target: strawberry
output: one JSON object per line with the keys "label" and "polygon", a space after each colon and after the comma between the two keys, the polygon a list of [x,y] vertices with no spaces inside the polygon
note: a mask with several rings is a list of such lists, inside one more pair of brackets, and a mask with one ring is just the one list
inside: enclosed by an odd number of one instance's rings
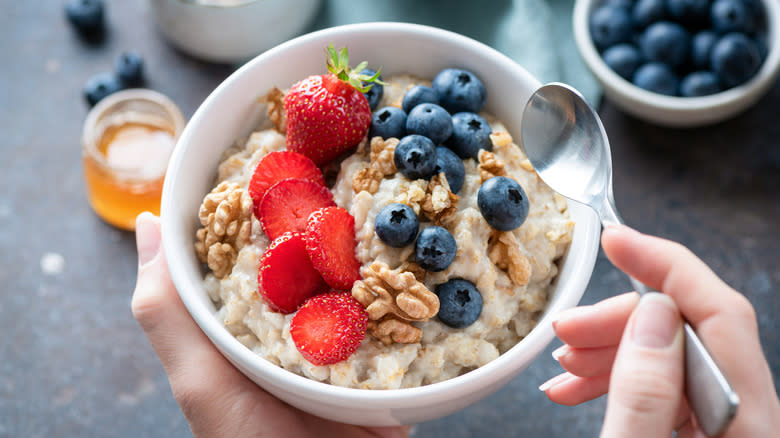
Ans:
{"label": "strawberry", "polygon": [[327,284],[334,288],[342,290],[350,290],[354,282],[361,278],[359,273],[360,263],[355,256],[356,241],[354,227],[354,219],[348,211],[340,207],[326,207],[313,212],[308,219],[305,236],[306,248],[313,265],[320,273]]}
{"label": "strawberry", "polygon": [[320,208],[335,205],[332,193],[324,186],[312,181],[298,178],[287,178],[278,182],[269,188],[256,208],[255,214],[261,222],[264,230],[270,239],[274,239],[286,231],[303,232],[306,227],[308,217],[314,211]]}
{"label": "strawberry", "polygon": [[284,98],[284,107],[287,119],[286,142],[289,150],[301,153],[309,157],[319,166],[326,164],[358,144],[366,134],[372,117],[368,101],[363,93],[371,88],[371,82],[376,82],[380,72],[370,76],[361,73],[367,65],[364,61],[354,69],[349,69],[347,48],[337,51],[332,44],[327,48],[329,74],[310,76],[294,84]]}
{"label": "strawberry", "polygon": [[309,158],[301,154],[289,151],[274,151],[264,156],[257,165],[250,181],[248,190],[256,205],[260,202],[267,189],[280,180],[287,178],[298,178],[310,180],[319,184],[325,187],[325,183],[322,172]]}
{"label": "strawberry", "polygon": [[332,291],[312,297],[305,302],[291,319],[290,332],[293,341],[303,357],[315,365],[328,365],[344,361],[357,350],[365,336],[367,328],[368,314],[360,303],[347,292]]}
{"label": "strawberry", "polygon": [[317,270],[314,269],[305,249],[305,244],[301,234],[287,232],[274,239],[262,256],[258,277],[258,286],[260,294],[274,311],[285,313],[290,313],[294,311],[308,298],[324,290],[326,286]]}

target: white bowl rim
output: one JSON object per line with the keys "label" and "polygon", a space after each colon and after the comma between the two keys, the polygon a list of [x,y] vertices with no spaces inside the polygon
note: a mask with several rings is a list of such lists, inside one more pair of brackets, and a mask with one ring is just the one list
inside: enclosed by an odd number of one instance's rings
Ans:
{"label": "white bowl rim", "polygon": [[[182,300],[190,314],[205,334],[217,345],[228,350],[229,355],[242,366],[287,390],[311,397],[325,397],[333,404],[348,404],[357,401],[368,408],[404,407],[399,403],[419,398],[430,399],[447,395],[455,387],[468,386],[470,382],[479,382],[489,375],[495,376],[487,380],[494,381],[514,372],[511,361],[520,354],[530,354],[535,358],[553,339],[552,320],[558,311],[577,305],[585,290],[592,274],[599,246],[600,224],[594,212],[591,220],[581,224],[588,227],[588,240],[582,243],[589,251],[579,255],[577,278],[583,278],[582,292],[559,298],[556,308],[547,308],[544,316],[526,337],[497,358],[482,366],[457,377],[440,382],[413,388],[377,390],[341,387],[307,378],[284,369],[257,355],[242,344],[224,328],[208,310],[198,304],[194,294],[187,291],[196,291],[198,286],[180,270],[171,270],[172,278]],[[267,58],[289,47],[327,36],[333,37],[358,31],[386,32],[391,31],[423,35],[427,38],[457,40],[458,45],[470,46],[476,50],[489,52],[495,61],[506,69],[512,70],[538,85],[538,81],[521,66],[496,50],[465,36],[441,29],[423,25],[393,22],[373,22],[338,26],[306,34],[281,44],[257,56],[238,69],[219,85],[201,104],[185,128],[171,157],[167,175],[174,179],[178,173],[184,148],[177,146],[189,142],[194,128],[209,110],[218,95],[233,82]],[[177,263],[175,241],[166,230],[178,227],[172,219],[166,221],[166,206],[173,203],[166,202],[172,195],[172,184],[166,184],[163,188],[162,215],[162,232],[163,248],[170,267]],[[529,352],[524,352],[517,348],[530,343]]]}
{"label": "white bowl rim", "polygon": [[747,82],[712,95],[695,97],[666,96],[637,87],[619,75],[604,63],[591,39],[588,22],[591,8],[603,2],[605,0],[576,0],[574,7],[573,22],[575,41],[583,58],[592,70],[595,76],[606,88],[625,99],[646,105],[685,113],[702,111],[718,106],[723,106],[761,93],[770,86],[780,69],[780,3],[775,0],[762,0],[767,18],[767,42],[769,51],[758,72]]}

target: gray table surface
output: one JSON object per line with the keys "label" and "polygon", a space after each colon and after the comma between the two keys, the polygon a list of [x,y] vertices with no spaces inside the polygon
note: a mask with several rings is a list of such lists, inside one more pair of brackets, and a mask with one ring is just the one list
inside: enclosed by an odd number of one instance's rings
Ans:
{"label": "gray table surface", "polygon": [[[75,37],[64,20],[60,2],[12,2],[0,2],[0,124],[2,156],[0,163],[0,281],[2,292],[0,320],[0,436],[53,437],[88,436],[190,436],[189,427],[172,397],[164,371],[129,310],[136,272],[134,235],[109,227],[92,213],[85,197],[80,158],[80,129],[87,110],[81,95],[82,85],[91,74],[111,69],[113,58],[124,49],[134,48],[146,57],[148,86],[171,96],[189,117],[209,92],[234,69],[229,66],[210,65],[192,59],[169,47],[155,31],[144,2],[112,2],[109,9],[110,35],[101,46],[87,46]],[[763,346],[776,380],[780,372],[780,338],[778,334],[780,256],[780,85],[775,85],[757,105],[737,118],[712,127],[690,130],[661,129],[624,115],[606,100],[599,109],[613,146],[615,198],[625,220],[642,231],[682,241],[714,268],[728,283],[744,293],[757,309]],[[561,370],[549,355],[557,340],[534,364],[502,390],[457,414],[416,426],[414,437],[596,436],[606,403],[603,398],[575,407],[560,407],[547,400],[536,386]],[[591,303],[630,288],[627,280],[600,255],[583,303]],[[41,265],[47,254],[60,254],[65,262],[61,270],[47,270]]]}

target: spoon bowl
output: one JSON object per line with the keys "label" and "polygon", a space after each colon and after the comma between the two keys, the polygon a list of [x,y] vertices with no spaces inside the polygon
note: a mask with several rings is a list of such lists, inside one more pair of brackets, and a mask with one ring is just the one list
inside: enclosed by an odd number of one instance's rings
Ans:
{"label": "spoon bowl", "polygon": [[523,113],[522,132],[523,146],[534,168],[544,181],[562,195],[573,200],[592,206],[598,211],[605,195],[611,194],[612,176],[610,151],[606,133],[600,120],[587,105],[578,91],[564,84],[553,83],[542,86],[532,96]]}

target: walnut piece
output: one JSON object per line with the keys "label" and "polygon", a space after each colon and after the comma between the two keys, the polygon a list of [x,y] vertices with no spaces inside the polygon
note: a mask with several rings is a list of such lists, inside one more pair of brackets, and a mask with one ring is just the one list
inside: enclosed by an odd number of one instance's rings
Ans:
{"label": "walnut piece", "polygon": [[482,182],[483,182],[490,178],[497,176],[506,176],[507,174],[504,162],[498,158],[491,152],[481,149],[478,155],[480,176]]}
{"label": "walnut piece", "polygon": [[281,133],[286,133],[286,115],[284,109],[284,94],[278,87],[272,87],[266,95],[264,100],[267,102],[268,106],[267,113],[270,120],[274,125],[277,131]]}
{"label": "walnut piece", "polygon": [[425,198],[428,182],[423,179],[418,179],[412,181],[402,180],[399,186],[398,194],[393,198],[393,202],[404,204],[412,208],[415,214],[420,214],[421,204]]}
{"label": "walnut piece", "polygon": [[414,343],[419,342],[422,336],[422,330],[405,321],[399,319],[393,315],[387,315],[379,321],[369,321],[368,326],[368,331],[385,345],[389,345],[393,343]]}
{"label": "walnut piece", "polygon": [[437,225],[442,225],[445,221],[456,213],[459,197],[450,190],[449,184],[444,173],[440,172],[439,174],[435,175],[431,178],[426,190],[425,196],[421,205],[422,211],[426,217]]}
{"label": "walnut piece", "polygon": [[531,264],[527,257],[521,251],[518,242],[514,233],[510,232],[500,232],[496,231],[490,239],[488,246],[488,257],[497,267],[507,272],[510,279],[518,286],[524,286],[528,284],[531,276]]}
{"label": "walnut piece", "polygon": [[[439,301],[437,296],[422,283],[418,281],[413,273],[399,269],[391,270],[388,265],[382,262],[375,261],[370,265],[361,269],[362,280],[355,282],[352,288],[352,295],[364,306],[377,333],[376,337],[384,342],[391,339],[397,342],[404,342],[398,339],[413,339],[408,333],[415,331],[410,329],[399,329],[398,325],[406,325],[413,328],[408,322],[415,321],[425,321],[436,315],[439,309]],[[418,338],[412,342],[417,342]]]}
{"label": "walnut piece", "polygon": [[427,272],[425,269],[415,262],[406,261],[401,264],[399,268],[400,271],[405,272],[411,272],[419,282],[424,282]]}
{"label": "walnut piece", "polygon": [[252,199],[248,191],[242,188],[239,184],[225,181],[221,183],[205,196],[199,211],[199,217],[202,227],[196,233],[195,251],[200,261],[209,267],[217,278],[222,278],[230,272],[236,261],[238,253],[250,240],[252,208],[253,204]]}
{"label": "walnut piece", "polygon": [[499,148],[511,145],[513,140],[511,136],[508,132],[504,131],[497,131],[490,134],[490,138],[493,145]]}
{"label": "walnut piece", "polygon": [[362,169],[355,174],[352,182],[353,190],[356,194],[364,190],[372,194],[376,193],[383,178],[393,174],[397,171],[393,160],[395,148],[400,140],[393,138],[384,139],[377,136],[370,139],[370,151],[369,155],[370,161],[368,167]]}
{"label": "walnut piece", "polygon": [[352,188],[355,193],[359,193],[362,191],[366,191],[371,194],[377,193],[380,184],[384,176],[379,170],[371,167],[366,167],[355,173],[352,182]]}

